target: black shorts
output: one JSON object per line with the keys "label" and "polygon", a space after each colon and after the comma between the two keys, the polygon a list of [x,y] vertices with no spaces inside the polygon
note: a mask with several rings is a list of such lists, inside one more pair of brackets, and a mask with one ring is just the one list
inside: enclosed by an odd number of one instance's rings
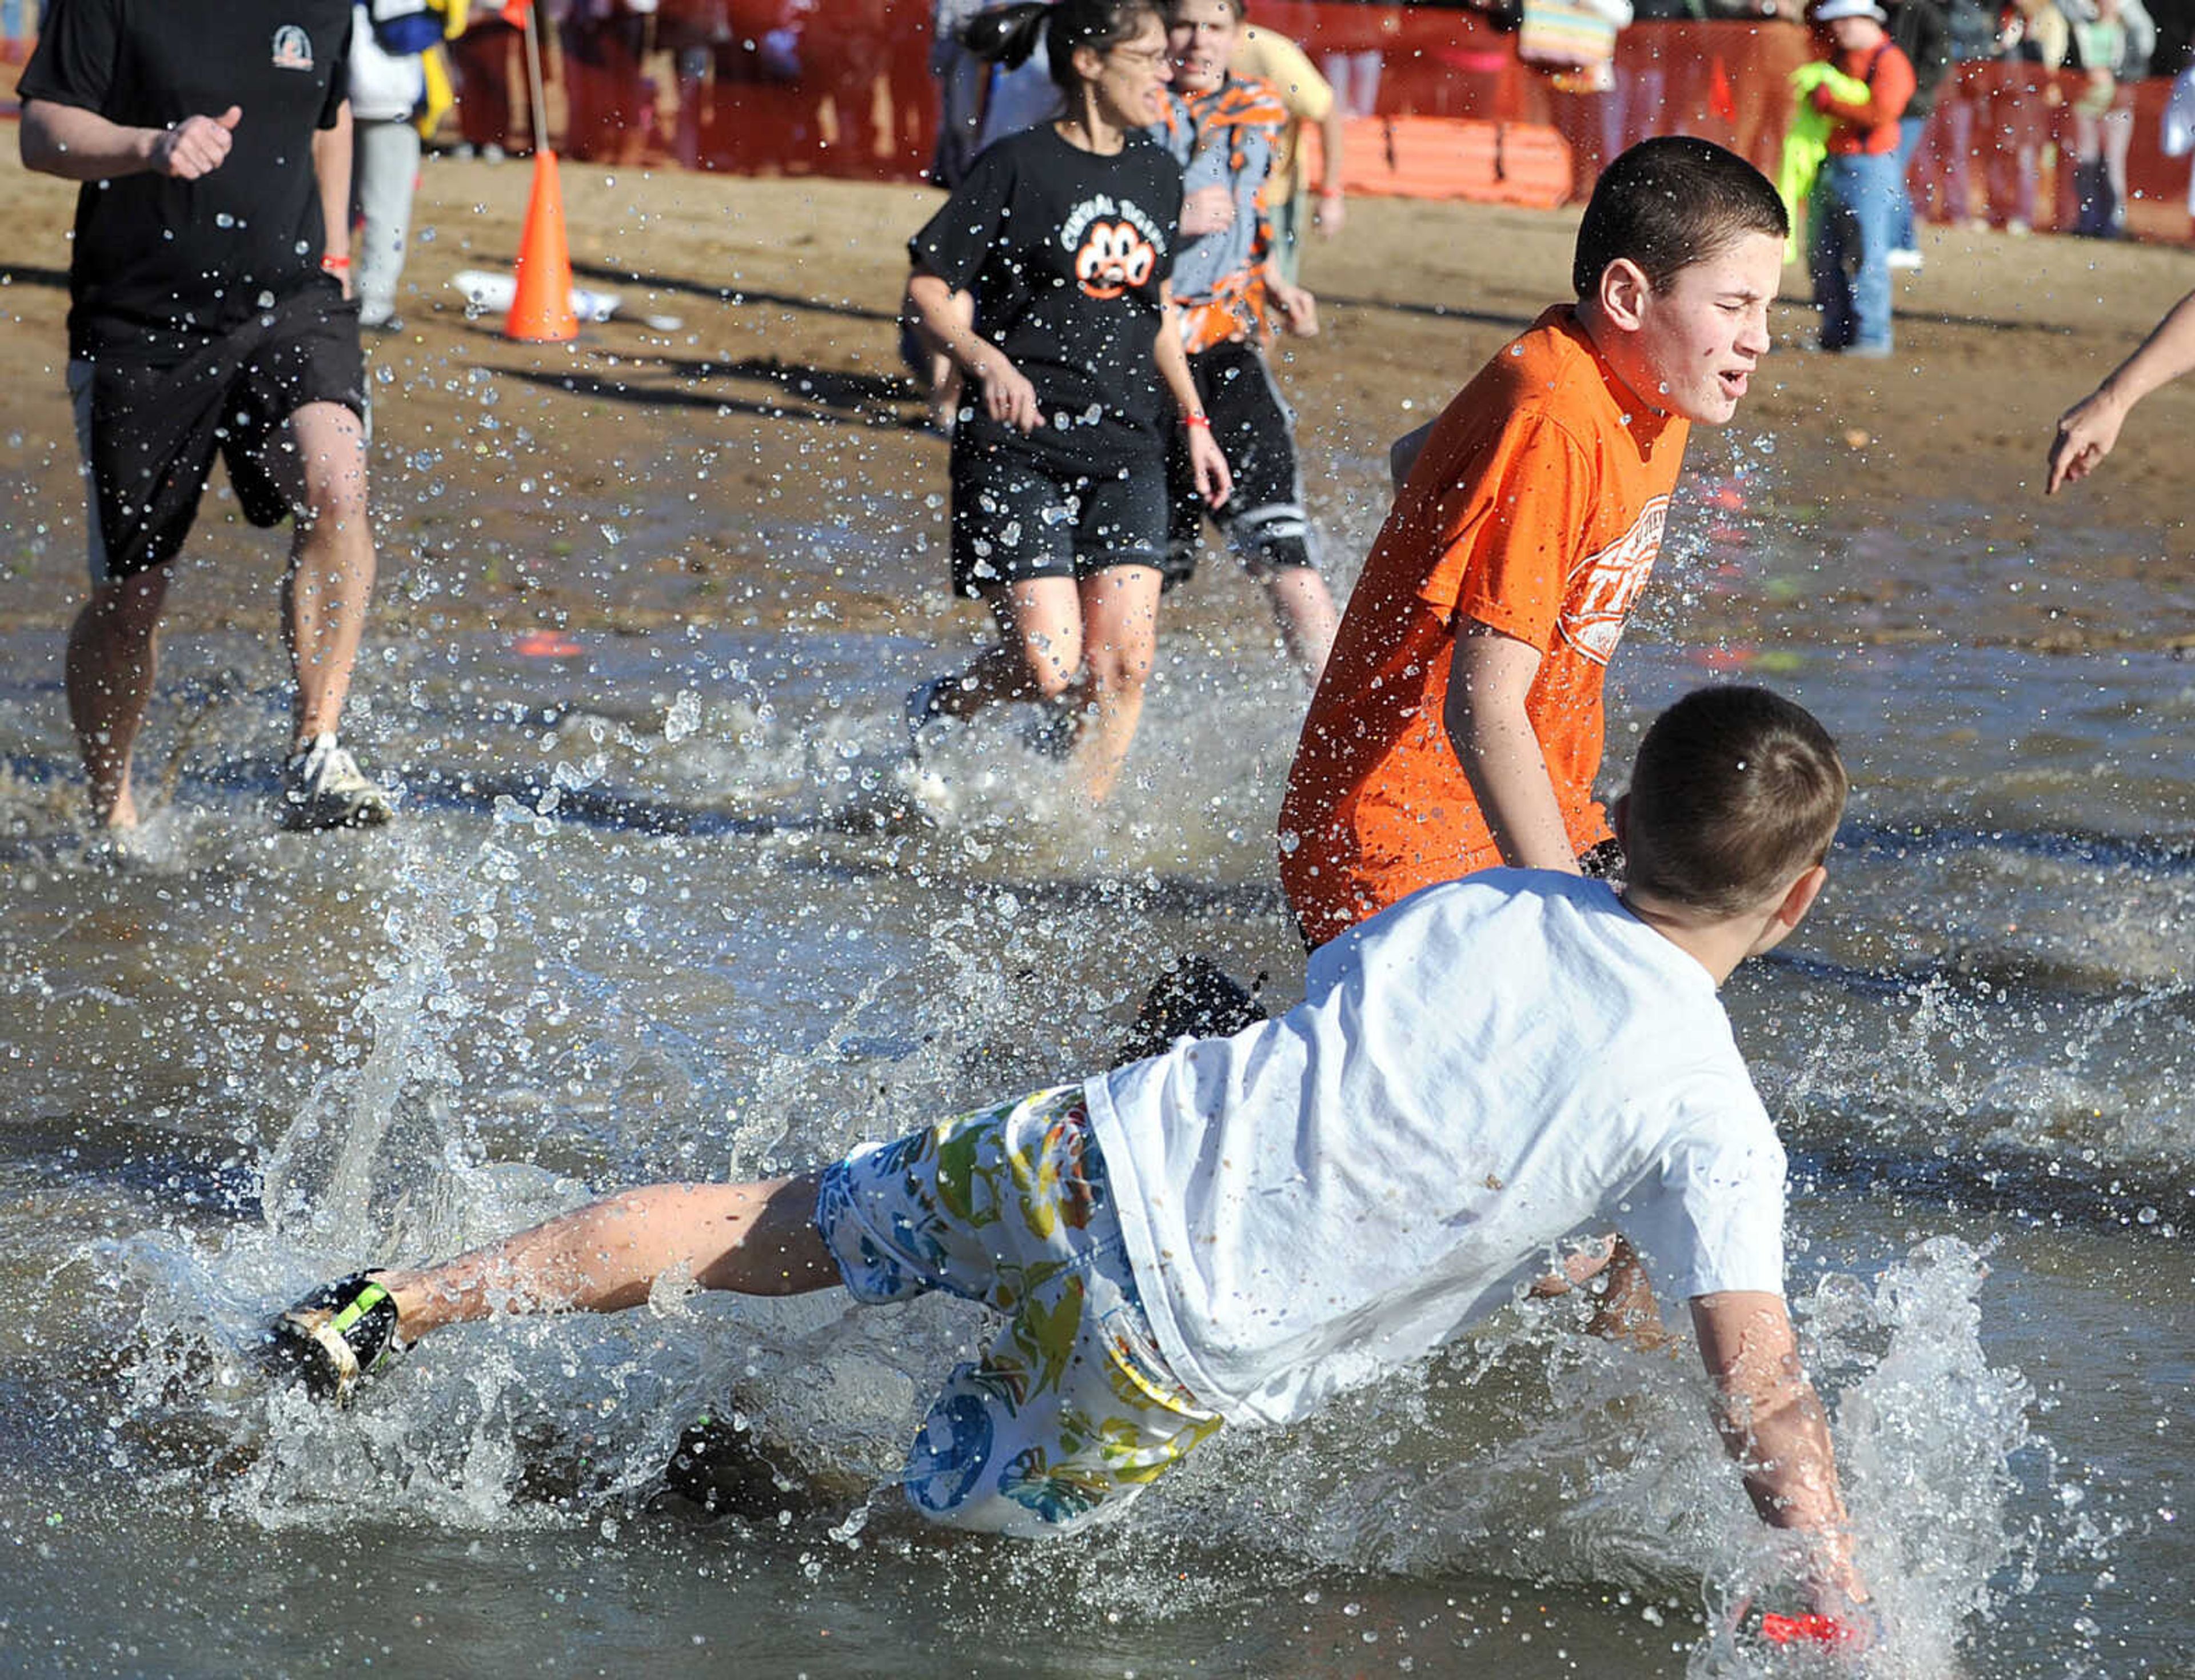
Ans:
{"label": "black shorts", "polygon": [[218,453],[223,458],[245,515],[254,526],[273,526],[303,508],[307,484],[302,456],[284,429],[291,414],[313,402],[337,402],[365,419],[366,397],[355,303],[343,299],[334,282],[317,282],[176,365],[153,366],[112,359],[71,365],[78,437],[90,479],[89,561],[95,585],[135,575],[163,564],[181,550]]}
{"label": "black shorts", "polygon": [[1214,511],[1197,495],[1184,429],[1175,423],[1168,456],[1168,540],[1165,580],[1168,589],[1194,576],[1206,516],[1213,519],[1243,562],[1255,567],[1316,567],[1316,540],[1303,504],[1303,489],[1293,434],[1294,417],[1281,394],[1264,356],[1249,343],[1229,342],[1190,356],[1190,369],[1233,480],[1230,499]]}
{"label": "black shorts", "polygon": [[1050,467],[1038,459],[955,440],[950,467],[953,586],[957,595],[977,596],[1012,584],[1045,577],[1085,578],[1111,567],[1132,565],[1159,568],[1164,550],[1167,518],[1164,471],[1158,459],[1094,477]]}

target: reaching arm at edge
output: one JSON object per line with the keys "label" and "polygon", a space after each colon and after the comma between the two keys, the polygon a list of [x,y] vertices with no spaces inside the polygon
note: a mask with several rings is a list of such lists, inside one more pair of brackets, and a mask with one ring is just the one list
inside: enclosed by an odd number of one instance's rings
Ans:
{"label": "reaching arm at edge", "polygon": [[2060,417],[2049,454],[2046,493],[2054,493],[2063,485],[2086,476],[2112,450],[2125,418],[2135,404],[2154,389],[2195,369],[2195,292],[2192,292],[2166,314],[2137,351],[2106,378],[2097,389]]}
{"label": "reaching arm at edge", "polygon": [[1512,866],[1580,872],[1543,753],[1525,708],[1543,658],[1533,645],[1472,619],[1459,618],[1443,718],[1447,734],[1505,863]]}
{"label": "reaching arm at edge", "polygon": [[1759,1292],[1733,1292],[1693,1297],[1691,1314],[1702,1361],[1719,1393],[1716,1424],[1728,1452],[1740,1464],[1748,1493],[1762,1520],[1772,1527],[1806,1533],[1818,1540],[1818,1609],[1843,1618],[1869,1598],[1852,1562],[1848,1526],[1824,1411],[1800,1362],[1788,1309],[1782,1297]]}

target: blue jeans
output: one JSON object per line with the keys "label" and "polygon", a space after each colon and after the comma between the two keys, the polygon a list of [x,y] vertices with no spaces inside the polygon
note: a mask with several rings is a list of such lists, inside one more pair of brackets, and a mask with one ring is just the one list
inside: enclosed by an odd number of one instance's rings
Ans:
{"label": "blue jeans", "polygon": [[1824,163],[1812,193],[1809,251],[1816,305],[1821,314],[1821,344],[1824,349],[1887,353],[1892,347],[1892,285],[1887,263],[1901,179],[1893,155],[1831,156]]}
{"label": "blue jeans", "polygon": [[1899,119],[1900,136],[1897,148],[1892,155],[1896,169],[1898,197],[1893,233],[1892,250],[1916,250],[1916,225],[1909,181],[1910,163],[1930,118],[1927,117],[1905,116]]}

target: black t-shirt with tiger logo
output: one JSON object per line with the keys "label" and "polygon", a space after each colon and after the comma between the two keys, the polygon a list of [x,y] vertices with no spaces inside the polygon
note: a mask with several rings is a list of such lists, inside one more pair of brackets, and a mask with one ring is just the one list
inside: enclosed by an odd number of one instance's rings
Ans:
{"label": "black t-shirt with tiger logo", "polygon": [[1070,146],[1050,123],[1000,140],[979,156],[949,200],[909,243],[914,262],[977,299],[977,331],[1000,348],[1036,389],[1044,423],[1027,436],[988,418],[974,394],[961,424],[965,442],[1028,452],[1080,471],[1155,460],[1162,452],[1167,396],[1154,357],[1164,285],[1171,272],[1183,193],[1181,168],[1156,144],[1132,134],[1120,153],[1102,157]]}

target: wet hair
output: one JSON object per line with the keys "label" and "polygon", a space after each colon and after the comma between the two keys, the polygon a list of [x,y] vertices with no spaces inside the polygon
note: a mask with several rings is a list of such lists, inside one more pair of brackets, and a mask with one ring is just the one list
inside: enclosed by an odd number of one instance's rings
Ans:
{"label": "wet hair", "polygon": [[1165,20],[1155,0],[1025,0],[979,13],[961,29],[961,43],[976,56],[1014,68],[1028,60],[1040,37],[1046,48],[1051,80],[1071,96],[1080,84],[1072,60],[1074,49],[1086,47],[1102,55],[1138,34],[1148,20]]}
{"label": "wet hair", "polygon": [[1824,858],[1843,809],[1849,783],[1833,739],[1807,711],[1763,688],[1720,685],[1695,691],[1660,714],[1639,747],[1628,792],[1624,835],[1628,887],[1644,895],[1714,915],[1728,915],[1754,907]]}
{"label": "wet hair", "polygon": [[1656,294],[1666,294],[1683,269],[1718,256],[1749,233],[1784,239],[1789,235],[1789,214],[1773,184],[1747,160],[1709,141],[1683,135],[1650,138],[1622,152],[1602,172],[1594,187],[1576,238],[1572,276],[1574,291],[1581,301],[1595,295],[1608,264],[1625,258],[1639,266]]}

